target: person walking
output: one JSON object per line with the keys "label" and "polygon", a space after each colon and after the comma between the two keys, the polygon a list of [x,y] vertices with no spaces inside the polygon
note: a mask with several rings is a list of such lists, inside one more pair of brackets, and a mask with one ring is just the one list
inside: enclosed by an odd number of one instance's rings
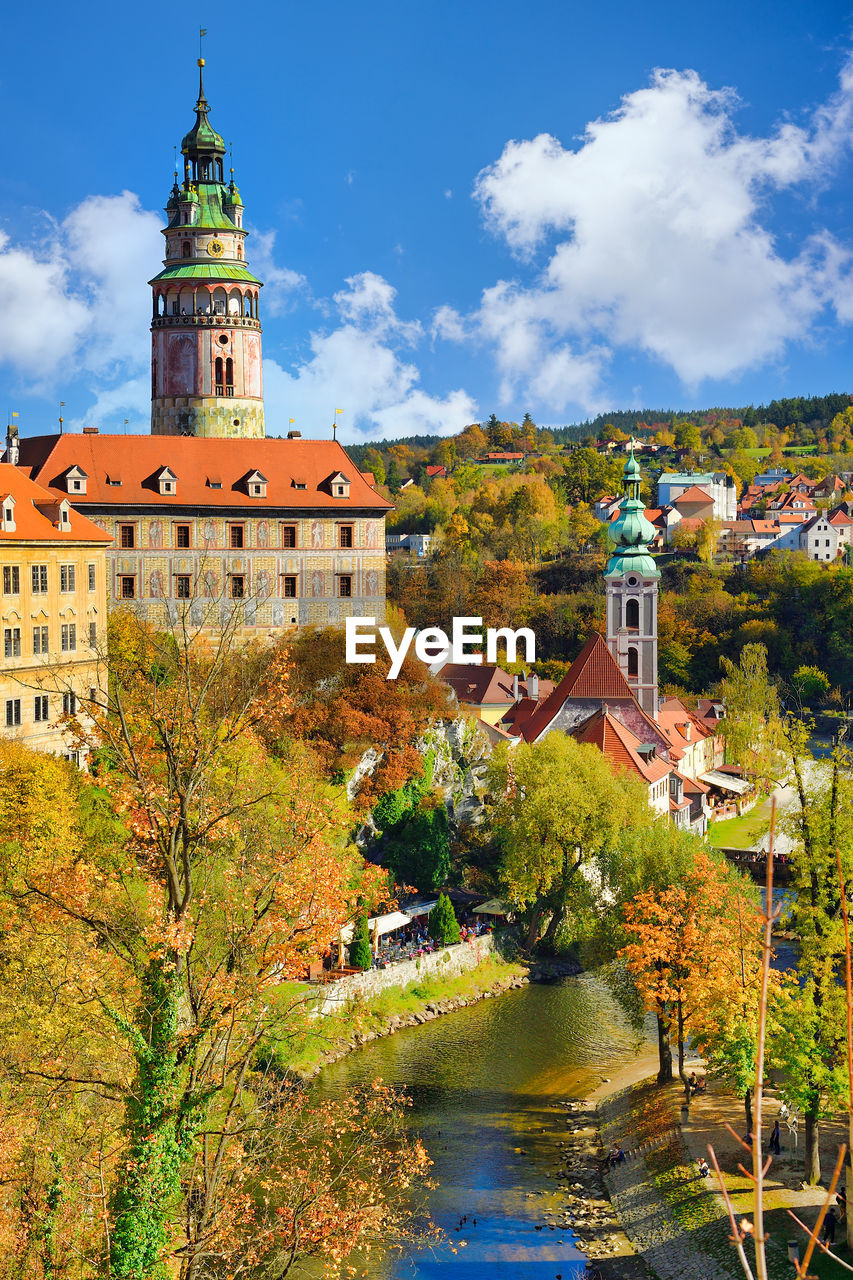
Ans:
{"label": "person walking", "polygon": [[834,1244],[835,1240],[835,1230],[837,1222],[837,1215],[834,1206],[830,1206],[827,1212],[824,1220],[822,1237],[824,1243]]}
{"label": "person walking", "polygon": [[777,1119],[772,1130],[769,1141],[769,1149],[772,1154],[779,1155],[781,1146],[781,1133],[779,1120]]}

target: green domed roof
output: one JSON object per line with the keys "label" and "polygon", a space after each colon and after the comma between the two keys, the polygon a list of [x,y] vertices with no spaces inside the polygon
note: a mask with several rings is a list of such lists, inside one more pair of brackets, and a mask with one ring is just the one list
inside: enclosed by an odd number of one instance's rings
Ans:
{"label": "green domed roof", "polygon": [[656,530],[646,517],[644,505],[640,495],[641,478],[639,465],[634,455],[632,443],[631,453],[624,470],[624,489],[626,495],[617,518],[608,528],[608,536],[615,545],[615,550],[605,569],[605,578],[619,577],[629,572],[634,572],[643,577],[659,577],[660,575],[648,545],[655,538]]}
{"label": "green domed roof", "polygon": [[181,144],[182,153],[196,159],[199,153],[225,155],[226,147],[223,139],[211,126],[207,117],[210,108],[204,94],[202,75],[204,60],[199,58],[200,81],[199,86],[199,95],[196,105],[196,123],[184,137]]}

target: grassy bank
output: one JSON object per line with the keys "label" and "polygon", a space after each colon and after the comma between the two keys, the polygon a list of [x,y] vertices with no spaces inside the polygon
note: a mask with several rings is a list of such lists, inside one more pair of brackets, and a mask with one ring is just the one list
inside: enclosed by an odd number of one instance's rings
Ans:
{"label": "grassy bank", "polygon": [[[513,961],[504,961],[499,954],[492,954],[474,969],[449,980],[435,976],[424,977],[403,987],[389,989],[374,997],[353,999],[342,1012],[312,1019],[304,1029],[297,1042],[288,1047],[286,1065],[298,1074],[311,1075],[327,1056],[357,1043],[360,1037],[376,1038],[384,1033],[390,1022],[424,1013],[429,1005],[451,1000],[471,1000],[528,973],[526,966]],[[287,991],[291,997],[294,989],[291,983]]]}
{"label": "grassy bank", "polygon": [[748,849],[756,847],[769,830],[771,805],[769,798],[758,804],[748,813],[742,816],[711,823],[709,827],[709,841],[714,847],[740,849]]}

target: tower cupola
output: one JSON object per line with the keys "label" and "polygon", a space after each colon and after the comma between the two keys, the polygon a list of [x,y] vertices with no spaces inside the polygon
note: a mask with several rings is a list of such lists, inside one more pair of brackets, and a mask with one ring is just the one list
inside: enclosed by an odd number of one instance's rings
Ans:
{"label": "tower cupola", "polygon": [[261,283],[246,266],[243,203],[231,169],[229,184],[224,181],[225,142],[210,123],[203,81],[204,59],[199,59],[199,88],[194,127],[182,138],[183,181],[179,183],[177,171],[165,210],[167,216],[165,268],[150,282],[153,292],[152,343],[152,433],[246,438],[264,436],[259,298]]}
{"label": "tower cupola", "polygon": [[644,504],[640,495],[641,481],[640,467],[634,455],[632,442],[629,458],[624,469],[623,486],[625,495],[618,516],[609,527],[608,534],[615,547],[605,569],[607,644],[642,708],[652,719],[657,717],[657,675],[658,585],[660,573],[649,548],[657,532],[646,516]]}

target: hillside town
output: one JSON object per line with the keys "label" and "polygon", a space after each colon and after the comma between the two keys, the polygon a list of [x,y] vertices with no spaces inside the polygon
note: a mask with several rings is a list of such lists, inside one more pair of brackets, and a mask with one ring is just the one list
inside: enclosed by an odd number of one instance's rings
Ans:
{"label": "hillside town", "polygon": [[[194,112],[166,198],[162,270],[151,261],[150,432],[127,434],[102,424],[52,432],[10,410],[0,471],[0,778],[0,1118],[0,1269],[12,1280],[203,1280],[386,1276],[461,1272],[460,1249],[485,1274],[608,1280],[721,1280],[806,1275],[816,1246],[826,1278],[851,1269],[842,1139],[853,1103],[853,1024],[848,904],[853,885],[853,761],[848,744],[853,659],[853,393],[693,411],[622,410],[571,423],[448,419],[440,433],[339,441],[337,417],[322,439],[272,413],[263,390],[263,291],[225,138],[213,127],[201,55]],[[475,622],[490,636],[480,651],[428,656],[437,639]],[[347,639],[352,619],[381,629],[386,651],[353,660]]]}

